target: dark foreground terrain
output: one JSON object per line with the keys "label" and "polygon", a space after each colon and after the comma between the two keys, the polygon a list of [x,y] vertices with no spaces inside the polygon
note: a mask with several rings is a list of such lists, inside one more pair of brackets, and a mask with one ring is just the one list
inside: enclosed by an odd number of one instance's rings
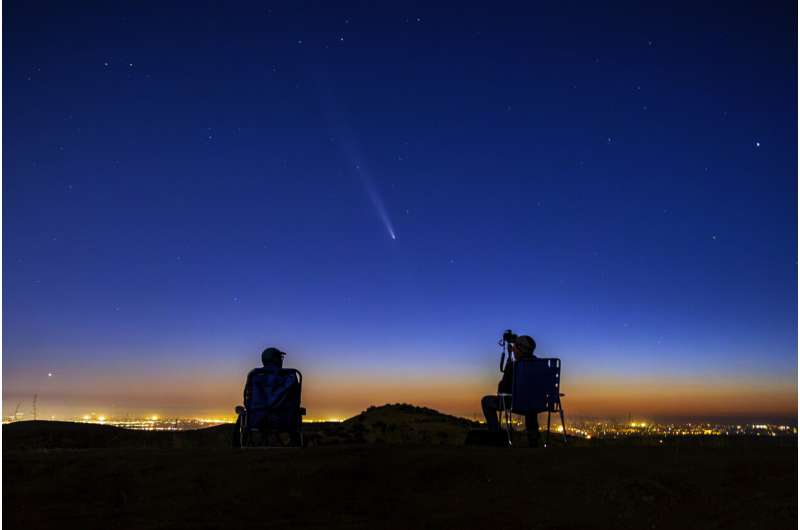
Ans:
{"label": "dark foreground terrain", "polygon": [[[143,433],[86,425],[24,422],[3,427],[3,521],[5,528],[350,528],[506,528],[633,528],[757,528],[774,529],[797,528],[797,442],[778,444],[742,440],[728,444],[677,444],[653,446],[622,444],[555,446],[546,450],[465,447],[444,443],[456,434],[426,436],[430,443],[410,443],[402,437],[375,441],[372,428],[357,428],[360,438],[319,433],[316,447],[233,450],[225,446],[231,429],[227,426],[186,433]],[[407,432],[410,426],[379,420],[378,432]],[[322,443],[327,435],[334,445]]]}

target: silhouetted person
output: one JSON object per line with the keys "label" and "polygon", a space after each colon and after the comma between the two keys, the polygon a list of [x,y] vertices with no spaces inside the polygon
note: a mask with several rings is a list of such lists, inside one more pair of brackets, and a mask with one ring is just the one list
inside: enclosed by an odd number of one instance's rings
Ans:
{"label": "silhouetted person", "polygon": [[[498,394],[511,394],[513,390],[513,380],[514,364],[513,360],[534,357],[536,344],[532,337],[526,335],[522,335],[517,337],[514,343],[508,343],[508,350],[509,356],[504,367],[503,376],[498,385]],[[502,410],[499,395],[488,395],[483,397],[481,403],[488,429],[493,432],[498,432],[500,428],[500,423],[498,419],[498,412]],[[538,418],[536,413],[525,414],[525,425],[530,447],[537,447],[540,440]],[[511,406],[511,397],[507,396],[505,405],[506,409]]]}
{"label": "silhouetted person", "polygon": [[[263,367],[262,371],[273,372],[277,376],[283,367],[283,359],[287,353],[273,347],[268,347],[262,352],[261,357]],[[272,392],[276,395],[282,395],[287,390],[292,391],[292,386],[296,386],[294,378],[280,377],[275,377],[275,383],[272,387]],[[238,434],[241,427],[242,417],[242,413],[238,414],[234,432],[234,446],[238,446]],[[246,382],[243,393],[244,397],[244,403],[250,402],[252,389],[249,377]],[[290,433],[291,442],[295,445],[298,441],[298,433]]]}

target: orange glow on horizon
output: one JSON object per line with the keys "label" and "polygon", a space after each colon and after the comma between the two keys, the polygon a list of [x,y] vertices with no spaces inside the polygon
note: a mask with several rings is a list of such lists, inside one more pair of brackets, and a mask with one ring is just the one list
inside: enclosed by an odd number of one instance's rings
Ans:
{"label": "orange glow on horizon", "polygon": [[[730,380],[710,382],[704,380],[672,377],[654,378],[571,377],[563,380],[564,404],[566,416],[601,417],[626,417],[630,412],[638,418],[671,417],[788,417],[797,415],[797,385],[794,381],[779,382],[772,380]],[[303,404],[308,410],[307,420],[347,419],[371,406],[392,403],[408,403],[470,418],[481,418],[480,397],[496,391],[497,378],[495,374],[471,378],[455,373],[451,379],[438,373],[421,376],[387,375],[361,378],[357,381],[333,376],[324,377],[312,372],[304,375]],[[135,384],[130,379],[115,385],[110,382],[94,387],[91,393],[73,394],[65,391],[57,393],[39,392],[40,415],[79,418],[85,416],[87,410],[103,410],[102,417],[139,414],[146,418],[202,417],[234,420],[233,406],[241,404],[241,388],[243,377],[235,376],[211,378],[207,376],[188,385],[178,384],[165,385],[154,391],[159,381],[149,380],[143,384]],[[6,403],[12,403],[15,396],[5,395]],[[93,413],[94,418],[101,419],[99,413]]]}

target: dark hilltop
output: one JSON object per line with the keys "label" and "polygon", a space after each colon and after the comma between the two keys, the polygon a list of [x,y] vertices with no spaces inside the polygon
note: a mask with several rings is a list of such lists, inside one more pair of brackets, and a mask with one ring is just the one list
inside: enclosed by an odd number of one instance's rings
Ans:
{"label": "dark hilltop", "polygon": [[232,425],[182,432],[147,432],[64,422],[21,422],[3,426],[3,522],[9,528],[41,529],[50,528],[242,528],[256,525],[274,528],[608,528],[795,528],[797,523],[797,447],[756,442],[709,446],[687,443],[653,447],[645,444],[607,444],[571,439],[566,447],[554,443],[549,449],[464,447],[466,432],[477,427],[473,422],[411,405],[397,404],[371,408],[343,423],[312,423],[307,426],[308,447],[304,449],[277,448],[235,450],[229,447]]}

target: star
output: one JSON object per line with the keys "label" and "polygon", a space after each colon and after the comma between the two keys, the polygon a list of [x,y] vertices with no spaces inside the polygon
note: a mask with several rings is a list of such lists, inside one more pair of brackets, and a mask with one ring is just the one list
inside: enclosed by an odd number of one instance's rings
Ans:
{"label": "star", "polygon": [[48,372],[47,376],[50,377],[54,376],[53,375],[52,372]]}
{"label": "star", "polygon": [[755,145],[757,148],[761,146],[760,141],[757,141],[756,140]]}

